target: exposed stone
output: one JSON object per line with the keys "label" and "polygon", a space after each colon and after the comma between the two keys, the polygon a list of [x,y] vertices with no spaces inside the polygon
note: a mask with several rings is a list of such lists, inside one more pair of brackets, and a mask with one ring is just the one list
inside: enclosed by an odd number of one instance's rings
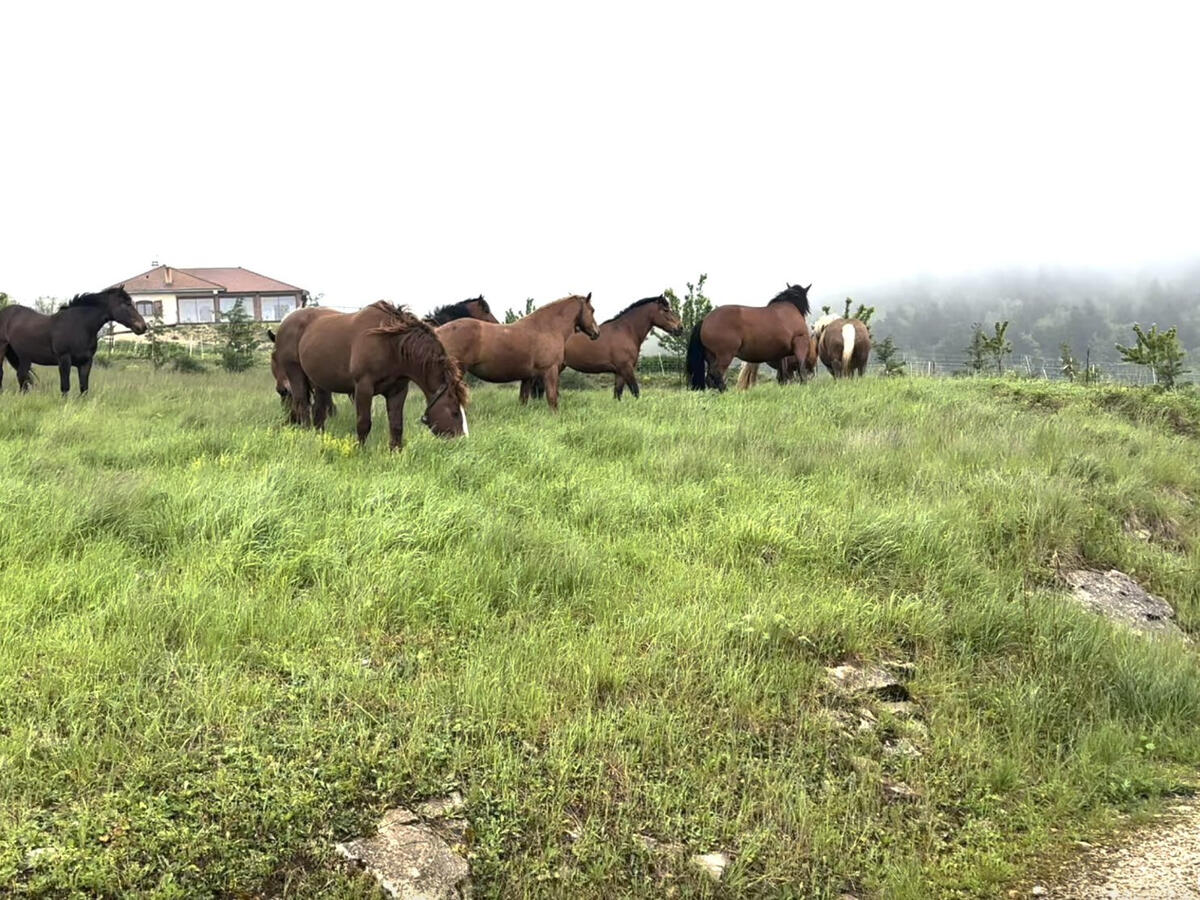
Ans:
{"label": "exposed stone", "polygon": [[389,896],[410,900],[460,900],[470,891],[468,863],[413,812],[402,807],[386,812],[375,836],[337,844],[335,848],[340,855],[365,867]]}
{"label": "exposed stone", "polygon": [[920,798],[920,792],[902,782],[885,781],[881,784],[885,800],[889,802],[910,802]]}
{"label": "exposed stone", "polygon": [[714,881],[720,881],[726,868],[730,862],[730,858],[725,854],[718,851],[700,855],[696,855],[691,858],[692,864],[706,874]]}
{"label": "exposed stone", "polygon": [[1087,570],[1074,570],[1063,573],[1064,580],[1072,589],[1074,599],[1094,613],[1144,633],[1186,637],[1174,622],[1174,609],[1162,598],[1148,593],[1134,580],[1120,571],[1114,569],[1104,573]]}
{"label": "exposed stone", "polygon": [[1037,885],[1032,888],[1030,892],[1032,896],[1036,897],[1045,896],[1047,893],[1047,889],[1041,885]]}
{"label": "exposed stone", "polygon": [[913,742],[906,738],[900,738],[894,741],[884,743],[883,751],[886,756],[905,758],[918,758],[922,756],[922,752]]}
{"label": "exposed stone", "polygon": [[634,837],[649,853],[665,853],[675,855],[682,853],[684,849],[683,846],[677,843],[660,841],[648,835],[639,834]]}
{"label": "exposed stone", "polygon": [[909,699],[909,693],[902,683],[886,669],[872,664],[859,665],[846,663],[838,666],[826,668],[827,676],[836,687],[847,693],[870,693],[889,701],[905,701]]}
{"label": "exposed stone", "polygon": [[428,819],[446,818],[462,811],[465,807],[465,802],[460,792],[454,791],[445,797],[428,800],[418,806],[417,811],[421,817]]}
{"label": "exposed stone", "polygon": [[44,862],[52,861],[60,852],[57,847],[43,847],[33,848],[28,851],[25,858],[26,867],[33,869]]}

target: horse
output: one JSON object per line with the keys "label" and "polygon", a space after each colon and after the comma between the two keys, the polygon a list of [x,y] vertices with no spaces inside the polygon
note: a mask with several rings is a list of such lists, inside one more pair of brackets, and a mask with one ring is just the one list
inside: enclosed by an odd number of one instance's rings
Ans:
{"label": "horse", "polygon": [[433,327],[439,326],[460,318],[472,318],[492,324],[499,324],[484,297],[480,295],[479,297],[441,306],[425,317],[425,321]]}
{"label": "horse", "polygon": [[827,314],[816,321],[812,328],[819,358],[833,377],[843,377],[864,376],[868,362],[871,344],[869,331],[863,321]]}
{"label": "horse", "polygon": [[[336,310],[314,306],[300,308],[290,313],[281,321],[277,332],[267,331],[267,337],[275,344],[270,357],[271,368],[276,384],[276,391],[284,408],[291,408],[291,421],[296,424],[307,424],[307,420],[302,422],[296,418],[298,408],[283,360],[298,358],[299,341],[311,323],[323,317],[339,314]],[[303,409],[310,410],[311,397],[306,396],[302,405]],[[331,399],[329,409],[325,410],[325,415],[332,415],[335,411]]]}
{"label": "horse", "polygon": [[[571,335],[565,346],[565,366],[587,374],[615,373],[614,397],[620,401],[626,386],[635,398],[640,397],[640,386],[636,377],[636,369],[641,347],[652,328],[657,327],[672,335],[681,334],[683,327],[682,320],[671,308],[668,300],[662,295],[639,300],[599,325],[599,338],[591,340],[578,333]],[[541,379],[532,379],[529,389],[533,396],[540,397],[545,390]]]}
{"label": "horse", "polygon": [[702,390],[709,386],[723,392],[726,387],[724,375],[735,356],[748,363],[772,362],[791,355],[804,360],[809,352],[810,336],[805,316],[809,313],[808,291],[812,284],[806,287],[789,285],[763,307],[729,305],[717,307],[693,327],[688,346],[686,364],[691,390]]}
{"label": "horse", "polygon": [[2,360],[6,358],[16,369],[19,387],[22,392],[28,391],[32,381],[31,365],[58,366],[61,391],[64,398],[70,393],[70,368],[77,367],[80,395],[87,394],[92,363],[97,349],[99,330],[109,322],[118,322],[139,336],[147,331],[147,325],[122,284],[100,292],[79,294],[50,316],[24,306],[14,305],[0,309],[0,384],[2,384],[3,366]]}
{"label": "horse", "polygon": [[318,430],[323,429],[332,392],[352,394],[357,412],[357,435],[360,445],[364,444],[371,429],[371,409],[374,396],[380,393],[386,398],[391,450],[403,448],[403,410],[411,380],[424,392],[427,406],[420,420],[437,436],[452,437],[468,434],[465,408],[469,396],[459,365],[447,353],[431,327],[405,309],[381,300],[355,313],[329,312],[310,321],[299,338],[294,354],[277,339],[281,362],[292,390],[293,421],[308,423],[310,390],[313,397],[312,422]]}
{"label": "horse", "polygon": [[588,296],[572,295],[548,304],[511,324],[491,324],[472,319],[458,319],[437,328],[437,334],[449,353],[463,368],[482,380],[496,383],[522,381],[521,403],[528,401],[528,379],[539,375],[545,380],[547,404],[555,411],[558,407],[558,376],[564,361],[566,341],[579,330],[595,341],[599,336],[589,292]]}

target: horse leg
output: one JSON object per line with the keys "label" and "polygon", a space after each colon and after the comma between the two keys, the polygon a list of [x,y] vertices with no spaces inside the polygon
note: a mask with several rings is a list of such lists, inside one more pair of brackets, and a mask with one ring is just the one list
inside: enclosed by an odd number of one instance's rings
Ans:
{"label": "horse leg", "polygon": [[721,392],[726,391],[725,373],[732,362],[733,357],[732,355],[717,357],[714,353],[709,364],[708,378],[708,382],[711,387]]}
{"label": "horse leg", "polygon": [[[360,446],[364,445],[371,430],[371,413],[373,398],[373,386],[370,382],[356,385],[354,396],[357,418],[356,427],[357,435]],[[391,413],[389,405],[389,418]]]}
{"label": "horse leg", "polygon": [[311,424],[311,407],[310,403],[311,387],[306,375],[300,365],[296,364],[287,367],[285,371],[291,394],[291,410],[290,421],[294,424],[304,426]]}
{"label": "horse leg", "polygon": [[58,365],[60,377],[60,387],[62,396],[65,398],[69,395],[70,387],[70,378],[71,360],[69,355],[64,355],[59,358]]}
{"label": "horse leg", "polygon": [[519,397],[520,404],[523,406],[527,404],[530,397],[532,383],[532,379],[526,379],[520,380]]}
{"label": "horse leg", "polygon": [[388,447],[392,450],[402,450],[404,439],[404,410],[409,384],[406,379],[393,393],[387,396],[386,400],[390,439]]}
{"label": "horse leg", "polygon": [[4,363],[9,354],[8,344],[6,340],[0,340],[0,390],[2,390],[4,369]]}
{"label": "horse leg", "polygon": [[89,379],[92,366],[92,359],[90,358],[83,363],[77,366],[78,377],[81,397],[87,394],[89,387]]}
{"label": "horse leg", "polygon": [[614,389],[614,398],[617,400],[621,400],[625,386],[625,381],[621,374],[617,373],[615,376]]}
{"label": "horse leg", "polygon": [[635,370],[631,367],[622,373],[622,377],[629,388],[632,395],[637,400],[640,396],[640,386],[637,379]]}
{"label": "horse leg", "polygon": [[313,424],[317,431],[323,431],[329,410],[330,402],[330,392],[322,388],[314,386],[313,391],[312,410]]}
{"label": "horse leg", "polygon": [[543,373],[543,377],[545,385],[545,392],[548,405],[553,411],[557,412],[558,408],[559,388],[559,371],[557,367],[552,366]]}
{"label": "horse leg", "polygon": [[32,365],[31,361],[19,360],[17,367],[17,376],[19,388],[22,393],[27,393],[30,389],[32,382],[32,375],[31,371]]}

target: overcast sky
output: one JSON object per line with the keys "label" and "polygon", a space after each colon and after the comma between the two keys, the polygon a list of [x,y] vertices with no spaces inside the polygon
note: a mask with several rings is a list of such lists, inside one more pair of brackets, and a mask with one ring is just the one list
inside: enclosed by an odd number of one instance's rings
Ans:
{"label": "overcast sky", "polygon": [[179,267],[240,265],[325,294],[325,302],[350,308],[383,297],[422,309],[483,292],[499,308],[591,290],[602,314],[707,271],[716,302],[762,303],[789,282],[812,283],[817,302],[835,301],[845,288],[920,274],[949,274],[1007,265],[1152,266],[1189,257],[1200,249],[1200,61],[1196,4],[912,3],[424,3],[255,4],[7,3],[0,14],[0,288],[20,300],[96,289],[162,261]]}

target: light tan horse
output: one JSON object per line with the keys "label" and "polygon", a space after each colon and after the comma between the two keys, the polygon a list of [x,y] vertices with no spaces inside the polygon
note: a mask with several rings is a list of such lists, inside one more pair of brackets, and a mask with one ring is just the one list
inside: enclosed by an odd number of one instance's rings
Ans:
{"label": "light tan horse", "polygon": [[[588,296],[572,295],[550,303],[511,324],[491,324],[472,319],[458,319],[437,328],[437,334],[449,353],[463,368],[482,380],[497,383],[526,380],[540,375],[545,381],[548,406],[557,410],[559,372],[564,363],[566,342],[575,332],[581,331],[593,340],[599,336],[589,292]],[[528,386],[523,382],[521,399],[524,404],[528,398]]]}
{"label": "light tan horse", "polygon": [[371,408],[374,395],[386,397],[391,449],[399,449],[403,443],[403,412],[410,381],[416,383],[426,395],[426,408],[421,420],[435,434],[446,437],[468,434],[464,408],[469,396],[458,365],[446,353],[431,327],[404,309],[380,301],[356,313],[332,312],[312,319],[303,330],[293,357],[290,342],[284,343],[282,326],[276,344],[280,362],[291,387],[295,421],[303,423],[309,419],[308,396],[313,395],[313,425],[323,428],[332,392],[352,394],[356,408],[358,442],[364,443],[371,428]]}
{"label": "light tan horse", "polygon": [[833,377],[863,376],[867,367],[871,344],[869,331],[863,322],[857,319],[849,319],[829,314],[823,316],[813,324],[813,333],[819,358]]}
{"label": "light tan horse", "polygon": [[724,374],[735,357],[747,363],[772,362],[793,354],[798,359],[807,359],[811,337],[805,318],[809,311],[808,294],[809,287],[789,286],[763,307],[732,305],[717,307],[693,328],[687,352],[687,368],[691,389],[702,390],[709,387],[724,391],[725,386]]}

